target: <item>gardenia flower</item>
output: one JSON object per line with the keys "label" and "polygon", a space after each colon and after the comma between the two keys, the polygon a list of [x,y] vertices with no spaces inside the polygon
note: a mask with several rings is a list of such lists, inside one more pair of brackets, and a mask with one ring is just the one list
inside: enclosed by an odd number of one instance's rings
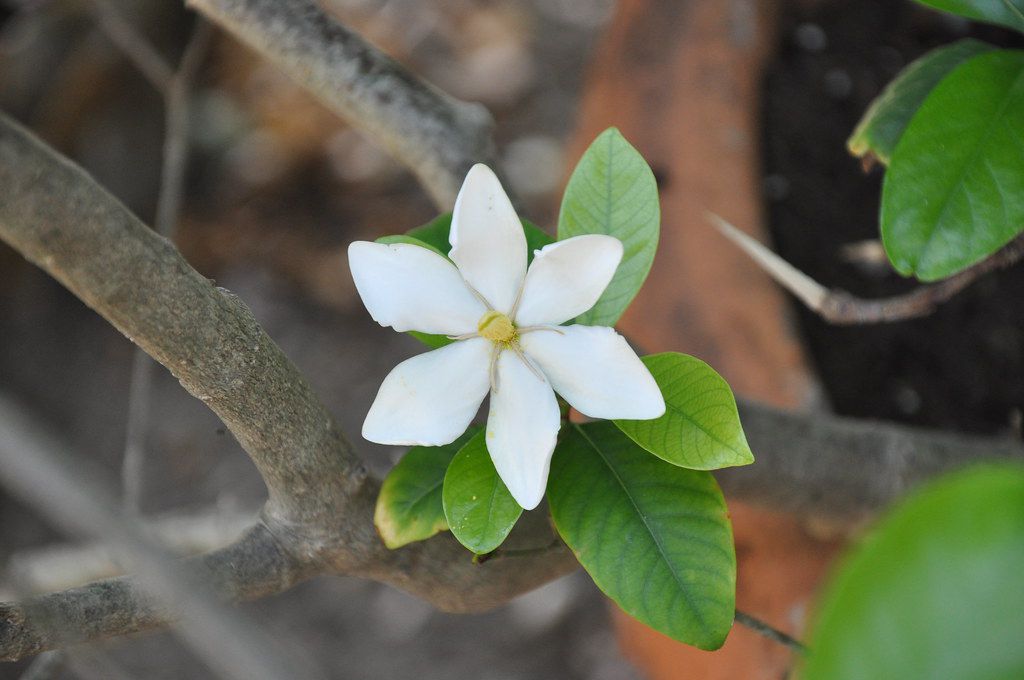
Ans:
{"label": "gardenia flower", "polygon": [[663,415],[666,404],[652,376],[623,338],[611,328],[561,324],[591,309],[606,288],[624,254],[621,241],[606,235],[585,235],[553,243],[539,250],[527,271],[527,244],[521,223],[493,171],[480,163],[469,171],[455,203],[450,233],[450,260],[430,249],[411,244],[351,243],[348,259],[357,290],[372,317],[383,327],[449,336],[455,342],[401,362],[383,381],[363,425],[363,438],[380,444],[438,446],[451,443],[466,431],[487,394],[491,394],[485,442],[497,472],[517,502],[525,509],[535,508],[543,496],[561,419],[556,392],[583,415],[605,419],[651,419]]}

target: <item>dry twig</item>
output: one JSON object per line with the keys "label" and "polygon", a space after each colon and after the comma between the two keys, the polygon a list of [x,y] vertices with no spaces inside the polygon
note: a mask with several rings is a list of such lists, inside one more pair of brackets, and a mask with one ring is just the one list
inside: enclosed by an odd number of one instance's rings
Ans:
{"label": "dry twig", "polygon": [[751,615],[740,610],[736,610],[735,615],[735,619],[736,623],[742,625],[767,638],[785,646],[796,652],[801,653],[806,651],[805,645],[795,638],[775,628],[763,621]]}
{"label": "dry twig", "polygon": [[167,91],[174,76],[173,69],[148,40],[127,21],[109,0],[91,0],[94,7],[99,25],[102,31],[133,64],[155,89],[161,92]]}
{"label": "dry twig", "polygon": [[881,299],[862,299],[841,290],[828,289],[801,272],[762,244],[716,215],[708,215],[710,219],[725,236],[744,251],[777,282],[825,320],[837,325],[855,325],[906,320],[926,316],[979,278],[989,273],[1009,266],[1024,258],[1024,235],[1018,237],[993,255],[960,273],[935,284],[921,286],[907,294]]}
{"label": "dry twig", "polygon": [[[164,98],[165,114],[165,132],[161,176],[154,226],[158,234],[172,240],[179,220],[188,156],[188,145],[191,90],[194,78],[205,55],[212,35],[212,25],[199,17],[177,69],[163,84],[160,90]],[[136,347],[133,357],[128,395],[128,408],[122,471],[123,505],[130,512],[139,512],[143,493],[144,467],[151,398],[151,388],[155,366],[151,358]],[[116,25],[125,24],[121,32],[130,33],[132,28],[105,2],[99,6],[106,7],[102,14]],[[137,35],[131,45],[148,45],[144,38]],[[143,62],[136,58],[135,63],[141,68]]]}

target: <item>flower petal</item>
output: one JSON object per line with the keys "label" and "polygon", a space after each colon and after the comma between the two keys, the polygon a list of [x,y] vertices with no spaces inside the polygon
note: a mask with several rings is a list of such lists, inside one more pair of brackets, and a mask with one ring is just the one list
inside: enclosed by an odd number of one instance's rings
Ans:
{"label": "flower petal", "polygon": [[451,250],[449,256],[458,267],[466,281],[478,291],[497,311],[508,314],[518,294],[526,273],[527,245],[521,222],[495,174],[485,165],[477,164],[470,169],[455,203],[450,233]]}
{"label": "flower petal", "polygon": [[583,414],[594,418],[643,420],[659,417],[665,413],[665,403],[659,388],[651,374],[622,336],[610,328],[575,325],[525,333],[521,336],[520,343],[526,354],[540,366],[556,392]]}
{"label": "flower petal", "polygon": [[538,251],[527,273],[521,301],[516,316],[516,324],[524,326],[546,324],[559,324],[587,311],[595,304],[610,282],[623,256],[623,246],[620,240],[612,236],[591,234],[574,237],[548,245]]}
{"label": "flower petal", "polygon": [[428,333],[456,335],[475,331],[477,322],[487,310],[466,285],[455,266],[437,253],[425,248],[411,244],[381,244],[356,240],[349,246],[348,253],[351,272],[360,296],[373,319],[383,326],[390,326],[400,332],[412,330]]}
{"label": "flower petal", "polygon": [[382,444],[436,446],[447,444],[458,438],[467,428],[487,393],[489,385],[489,361],[492,344],[481,337],[457,342],[411,358],[397,365],[383,382],[364,422],[362,434],[365,439]]}
{"label": "flower petal", "polygon": [[551,461],[560,425],[560,414],[554,392],[548,382],[537,375],[513,351],[503,351],[498,359],[497,372],[497,390],[492,392],[486,434],[486,444],[497,472],[516,501],[527,511],[536,507],[544,495]]}

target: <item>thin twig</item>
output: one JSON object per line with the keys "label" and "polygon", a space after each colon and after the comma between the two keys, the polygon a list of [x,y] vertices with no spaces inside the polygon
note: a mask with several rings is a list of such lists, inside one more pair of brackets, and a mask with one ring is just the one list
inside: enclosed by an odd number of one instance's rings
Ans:
{"label": "thin twig", "polygon": [[488,553],[479,554],[475,554],[472,559],[473,563],[479,565],[498,559],[509,558],[534,557],[543,555],[562,548],[564,545],[561,540],[555,539],[549,544],[541,547],[520,549],[507,549],[499,548]]}
{"label": "thin twig", "polygon": [[79,680],[134,680],[132,676],[109,654],[99,649],[94,645],[81,645],[67,648],[65,664]]}
{"label": "thin twig", "polygon": [[[191,92],[193,81],[207,51],[212,33],[212,27],[203,17],[197,17],[194,29],[176,71],[162,89],[165,108],[165,130],[161,176],[154,226],[157,233],[173,241],[180,215],[187,166]],[[144,489],[144,466],[152,393],[152,383],[156,366],[152,359],[138,347],[134,349],[128,395],[128,406],[122,472],[123,502],[126,511],[139,513]],[[111,8],[106,14],[117,15]],[[139,42],[147,44],[143,38],[139,37]]]}
{"label": "thin twig", "polygon": [[[23,549],[13,554],[8,561],[6,574],[24,596],[76,587],[85,583],[124,574],[106,545],[100,543],[79,543],[50,545]],[[184,556],[206,553],[226,546],[237,540],[255,522],[256,512],[227,512],[210,508],[205,512],[146,518],[144,526],[148,535],[174,554]]]}
{"label": "thin twig", "polygon": [[907,294],[881,299],[863,299],[837,289],[828,289],[791,265],[768,248],[717,215],[709,214],[709,218],[722,234],[747,253],[772,278],[825,320],[836,325],[855,325],[906,320],[926,316],[981,277],[989,273],[1012,265],[1024,258],[1024,235],[1019,236],[994,254],[960,273],[935,284],[921,286]]}
{"label": "thin twig", "polygon": [[18,680],[53,680],[59,676],[65,665],[66,661],[66,654],[65,650],[58,649],[45,652],[36,657],[22,673]]}
{"label": "thin twig", "polygon": [[769,639],[779,643],[801,654],[806,652],[807,648],[802,642],[775,628],[763,621],[749,614],[737,609],[735,613],[735,622],[746,627],[759,634]]}
{"label": "thin twig", "polygon": [[125,55],[151,84],[160,92],[166,92],[173,76],[173,71],[166,61],[145,37],[107,0],[92,0],[100,27],[107,36]]}
{"label": "thin twig", "polygon": [[173,235],[179,220],[188,155],[191,92],[194,80],[207,53],[213,32],[212,25],[202,17],[198,15],[192,34],[179,63],[179,67],[170,81],[165,99],[165,136],[160,188],[154,226],[158,233],[169,238]]}
{"label": "thin twig", "polygon": [[36,657],[18,680],[55,680],[63,675],[62,671],[66,668],[79,680],[132,680],[131,676],[109,655],[93,647],[81,646],[73,646],[67,648],[45,652]]}

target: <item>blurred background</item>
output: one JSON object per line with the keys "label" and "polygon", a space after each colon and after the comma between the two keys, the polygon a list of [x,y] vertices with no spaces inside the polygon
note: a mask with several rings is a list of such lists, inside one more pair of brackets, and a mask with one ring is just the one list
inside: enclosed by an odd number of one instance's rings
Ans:
{"label": "blurred background", "polygon": [[[175,240],[192,266],[242,298],[327,404],[375,473],[384,474],[403,451],[369,444],[355,436],[381,379],[398,361],[421,350],[417,342],[373,324],[357,298],[343,255],[349,242],[407,230],[434,217],[436,210],[408,172],[261,58],[217,30],[196,82],[184,209]],[[743,163],[745,184],[717,186],[718,195],[744,194],[784,257],[823,283],[871,297],[908,289],[886,266],[843,247],[876,238],[879,172],[866,174],[844,151],[845,139],[870,101],[905,65],[929,48],[969,35],[1008,45],[1014,38],[898,0],[715,2],[733,12],[754,11],[753,29],[763,49],[752,63],[753,97],[734,99],[746,120],[735,161],[711,155],[696,140],[719,131],[697,127],[689,138],[650,131],[635,143],[649,157],[664,192],[683,192],[699,215],[704,198],[682,187],[692,175],[677,173],[673,159],[686,158],[693,175],[714,177],[718,162]],[[553,0],[321,0],[325,8],[410,69],[458,98],[484,103],[495,116],[500,163],[525,217],[553,231],[563,182],[594,130],[618,124],[630,139],[636,111],[661,96],[694,102],[717,86],[666,67],[660,58],[684,49],[686,14],[669,1]],[[395,590],[355,579],[320,578],[279,596],[243,606],[244,611],[337,678],[625,679],[645,677],[620,651],[608,605],[588,579],[576,573],[484,616],[449,616]],[[834,328],[783,300],[778,318],[799,355],[802,398],[777,401],[948,429],[992,433],[1020,429],[1024,390],[1024,275],[1019,268],[987,277],[925,320],[866,328]],[[162,98],[113,45],[89,0],[0,0],[0,107],[78,163],[146,222],[152,222],[159,186],[164,120]],[[117,478],[124,444],[132,345],[59,285],[0,243],[0,386]],[[197,514],[214,507],[233,517],[257,510],[266,494],[254,467],[215,417],[161,369],[154,380],[142,511],[155,517]],[[212,673],[168,633],[91,645],[55,678],[208,678]],[[17,595],[12,573],[46,562],[45,548],[69,539],[0,491],[0,601]],[[672,268],[688,266],[667,253],[628,325],[659,324],[676,349],[698,354],[732,379],[744,371],[719,360],[713,340],[691,341],[692,317],[652,318],[672,293]],[[123,0],[112,4],[175,64],[195,21],[177,0]],[[668,205],[662,227],[669,234],[705,228]],[[807,618],[805,601],[776,624],[798,630]],[[717,279],[703,279],[691,296],[715,296]],[[18,678],[26,665],[0,663],[0,679]],[[644,60],[660,63],[653,88]],[[658,341],[637,331],[635,339],[654,350]],[[674,119],[663,115],[658,130],[673,130]]]}

